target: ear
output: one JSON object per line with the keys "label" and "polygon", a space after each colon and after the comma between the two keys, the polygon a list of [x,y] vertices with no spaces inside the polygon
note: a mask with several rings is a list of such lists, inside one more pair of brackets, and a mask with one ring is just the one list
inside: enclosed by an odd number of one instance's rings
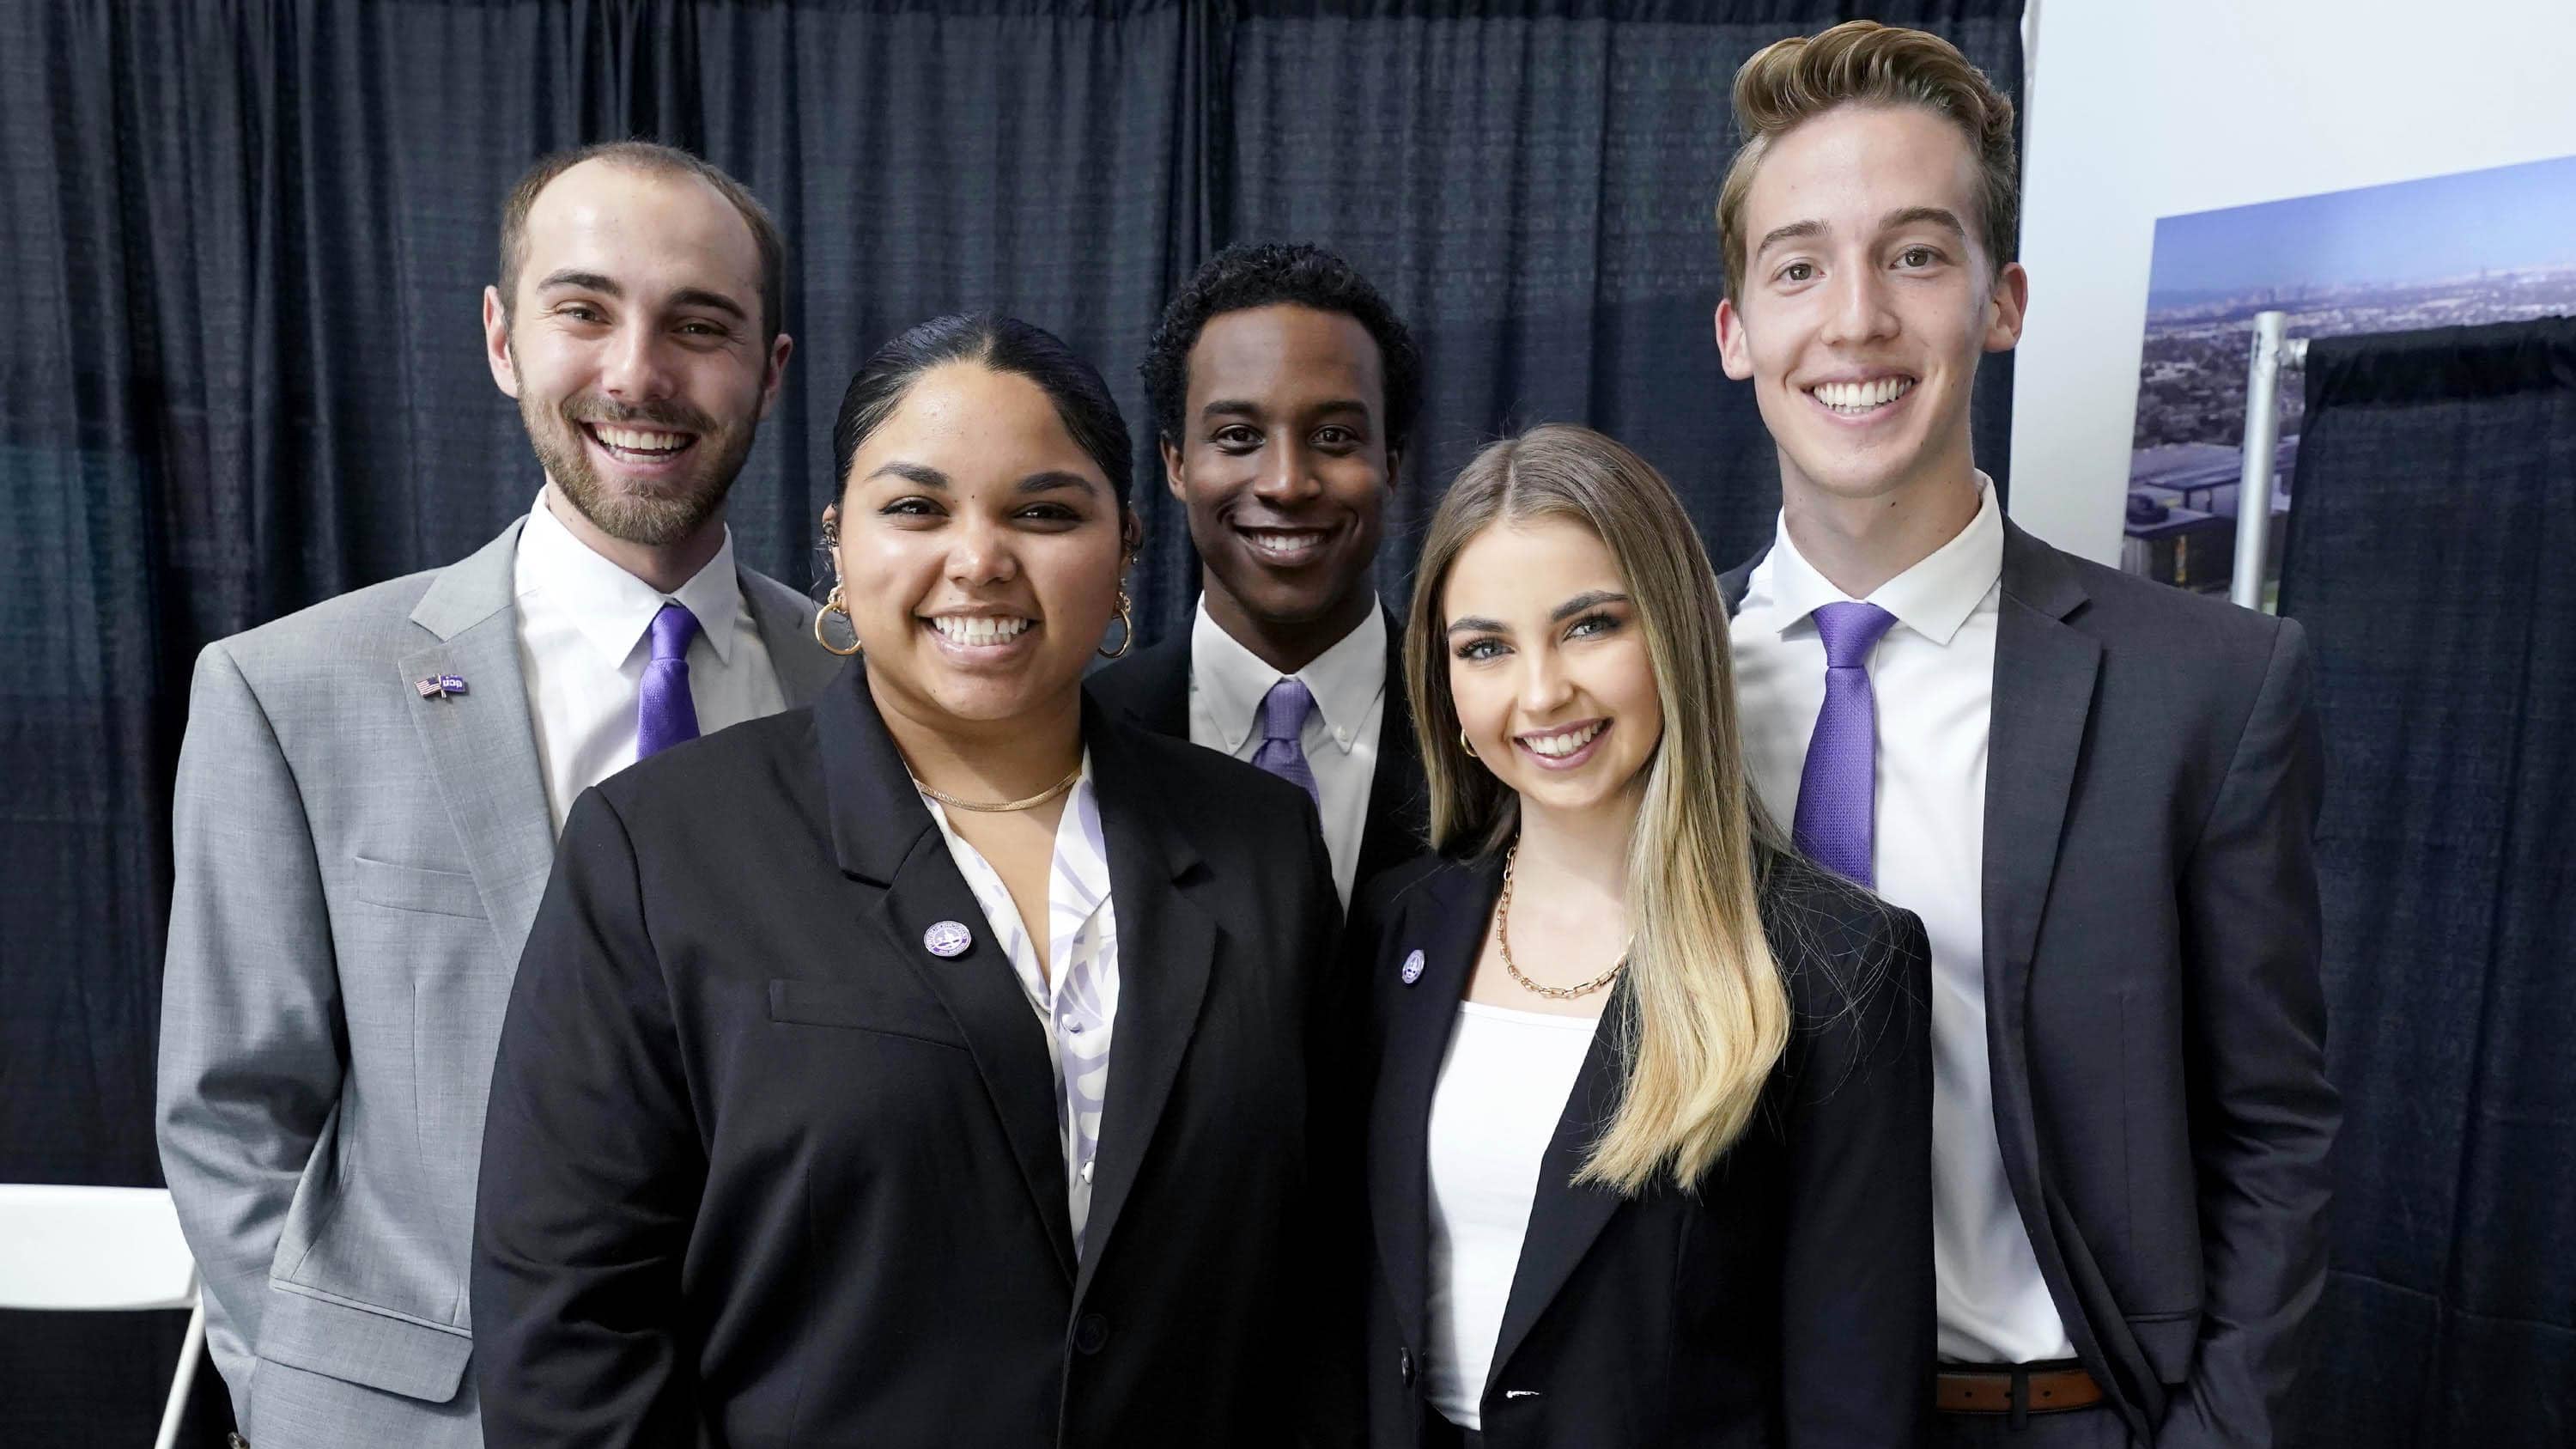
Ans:
{"label": "ear", "polygon": [[497,387],[515,400],[520,394],[515,362],[510,351],[510,320],[496,286],[487,285],[483,292],[482,317],[486,346],[487,363]]}
{"label": "ear", "polygon": [[821,516],[821,525],[827,556],[830,560],[836,586],[840,581],[843,571],[840,555],[839,516],[837,501],[826,505]]}
{"label": "ear", "polygon": [[1141,518],[1134,509],[1122,507],[1123,518],[1121,528],[1122,570],[1134,561],[1141,551],[1144,536]]}
{"label": "ear", "polygon": [[2028,279],[2024,267],[2017,262],[2006,265],[1998,276],[1989,298],[1987,326],[1983,345],[1986,352],[2006,352],[2016,346],[2024,326],[2028,296]]}
{"label": "ear", "polygon": [[1166,476],[1167,489],[1173,498],[1186,504],[1186,496],[1183,473],[1183,460],[1181,451],[1168,436],[1162,436],[1157,441]]}
{"label": "ear", "polygon": [[1750,380],[1754,371],[1744,319],[1734,306],[1731,298],[1722,298],[1717,305],[1714,315],[1714,330],[1724,372],[1731,379],[1739,381]]}
{"label": "ear", "polygon": [[1392,490],[1396,487],[1400,476],[1404,452],[1402,446],[1390,446],[1386,452],[1387,487]]}
{"label": "ear", "polygon": [[774,406],[794,345],[793,337],[782,332],[772,342],[766,364],[761,395],[756,418],[765,421]]}

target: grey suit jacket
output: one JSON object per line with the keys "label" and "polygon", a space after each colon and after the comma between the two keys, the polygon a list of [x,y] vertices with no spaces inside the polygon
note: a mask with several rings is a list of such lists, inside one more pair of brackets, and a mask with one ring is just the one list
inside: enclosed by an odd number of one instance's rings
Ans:
{"label": "grey suit jacket", "polygon": [[[519,661],[512,579],[521,522],[460,563],[353,592],[207,647],[198,659],[175,796],[175,873],[160,1043],[156,1122],[164,1172],[206,1284],[209,1342],[245,1434],[261,1449],[368,1444],[477,1445],[466,1291],[481,1130],[497,1040],[518,957],[552,866],[554,840]],[[746,569],[740,583],[789,705],[807,703],[839,668],[810,638],[810,605],[792,589]],[[461,675],[463,693],[423,697],[414,680]]]}
{"label": "grey suit jacket", "polygon": [[[2281,1417],[2298,1369],[2302,1325],[2321,1292],[2337,1096],[2325,1077],[2320,922],[2313,840],[2323,768],[2304,635],[2298,625],[2140,579],[2064,554],[2006,522],[1994,677],[1982,871],[1985,987],[1995,1123],[2007,1176],[2044,1278],[2079,1354],[2141,1443],[2161,1449],[2257,1449],[2294,1437]],[[1719,579],[1731,613],[1744,596],[1757,557]]]}

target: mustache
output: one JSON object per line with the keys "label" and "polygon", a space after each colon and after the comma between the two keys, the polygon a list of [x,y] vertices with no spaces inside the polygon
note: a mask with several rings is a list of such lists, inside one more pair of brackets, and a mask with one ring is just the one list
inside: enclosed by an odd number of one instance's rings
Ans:
{"label": "mustache", "polygon": [[719,431],[719,424],[706,414],[683,403],[673,402],[629,404],[607,399],[577,398],[568,400],[559,408],[566,420],[573,423],[592,423],[614,425],[644,424],[703,435]]}

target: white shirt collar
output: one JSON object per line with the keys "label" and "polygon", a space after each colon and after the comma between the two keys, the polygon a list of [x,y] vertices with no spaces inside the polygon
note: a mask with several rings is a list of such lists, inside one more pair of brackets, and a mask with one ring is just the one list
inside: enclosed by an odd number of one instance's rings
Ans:
{"label": "white shirt collar", "polygon": [[[2003,548],[2003,524],[1991,480],[1979,470],[1980,505],[1976,516],[1950,541],[1875,590],[1866,601],[1882,607],[1910,629],[1934,643],[1945,646],[1999,581]],[[1782,515],[1770,556],[1770,590],[1777,610],[1770,621],[1782,634],[1825,604],[1847,601],[1848,597],[1802,557],[1791,538]]]}
{"label": "white shirt collar", "polygon": [[[1386,630],[1383,607],[1373,602],[1362,622],[1295,675],[1309,688],[1330,738],[1345,754],[1353,748],[1363,721],[1379,707],[1387,681]],[[1210,717],[1221,733],[1224,752],[1236,753],[1256,725],[1262,701],[1283,676],[1214,622],[1202,597],[1197,606],[1191,639],[1191,688],[1206,695]]]}
{"label": "white shirt collar", "polygon": [[643,640],[664,602],[677,601],[695,616],[720,665],[729,665],[744,611],[729,527],[715,556],[676,592],[667,596],[581,542],[549,509],[546,490],[542,488],[520,539],[514,570],[514,592],[520,599],[542,591],[549,607],[560,611],[613,668],[621,667]]}

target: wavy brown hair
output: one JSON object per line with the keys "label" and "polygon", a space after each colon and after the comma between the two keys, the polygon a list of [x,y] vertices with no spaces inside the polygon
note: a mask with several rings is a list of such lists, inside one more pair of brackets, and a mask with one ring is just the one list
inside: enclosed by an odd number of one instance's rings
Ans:
{"label": "wavy brown hair", "polygon": [[1577,1176],[1634,1195],[1666,1173],[1688,1190],[1745,1129],[1789,1035],[1788,995],[1762,929],[1757,901],[1759,860],[1778,842],[1749,789],[1740,756],[1724,605],[1695,529],[1664,477],[1628,448],[1588,428],[1548,424],[1490,445],[1470,462],[1445,494],[1430,524],[1404,635],[1406,681],[1429,787],[1432,844],[1447,854],[1489,855],[1517,837],[1519,798],[1465,751],[1450,681],[1443,594],[1457,556],[1485,529],[1545,519],[1571,520],[1600,537],[1618,564],[1646,642],[1660,701],[1662,737],[1647,761],[1639,818],[1628,848],[1628,916],[1634,932],[1625,982],[1634,1002],[1620,1043],[1626,1070],[1619,1108]]}
{"label": "wavy brown hair", "polygon": [[2014,258],[2018,219],[2018,182],[2013,105],[1952,43],[1926,32],[1855,19],[1809,37],[1786,38],[1762,49],[1738,69],[1733,88],[1734,119],[1743,141],[1727,171],[1716,208],[1727,294],[1741,305],[1749,242],[1741,226],[1746,197],[1767,151],[1778,138],[1808,120],[1845,104],[1922,106],[1947,118],[1961,129],[1980,165],[1982,242],[1991,266],[1998,272]]}

